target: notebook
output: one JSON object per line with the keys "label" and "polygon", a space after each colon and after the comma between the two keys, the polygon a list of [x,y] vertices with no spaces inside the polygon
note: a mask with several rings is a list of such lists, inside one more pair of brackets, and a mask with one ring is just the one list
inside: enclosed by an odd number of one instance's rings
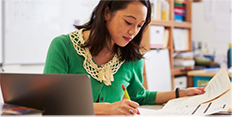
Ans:
{"label": "notebook", "polygon": [[23,106],[37,109],[41,110],[43,115],[94,115],[93,102],[91,86],[90,78],[86,75],[80,74],[36,74],[14,73],[0,73],[0,80],[3,99],[5,103]]}

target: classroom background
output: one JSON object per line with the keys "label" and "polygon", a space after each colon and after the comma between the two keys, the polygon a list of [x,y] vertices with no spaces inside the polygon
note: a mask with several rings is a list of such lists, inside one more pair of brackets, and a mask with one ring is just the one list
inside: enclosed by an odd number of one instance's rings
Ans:
{"label": "classroom background", "polygon": [[[88,21],[92,11],[99,1],[100,0],[56,0],[56,2],[53,0],[0,0],[0,38],[0,60],[1,72],[14,73],[42,73],[47,51],[50,43],[53,38],[62,34],[67,34],[70,32],[75,30],[73,24],[82,24]],[[189,35],[191,38],[192,51],[193,55],[199,54],[213,57],[213,62],[217,63],[219,68],[227,68],[227,52],[229,48],[229,44],[232,43],[231,31],[232,23],[231,24],[232,16],[232,4],[231,0],[191,0],[191,16],[189,20],[191,23],[191,28]],[[164,50],[159,53],[152,52],[155,55],[165,55],[160,60],[145,61],[145,66],[147,75],[154,77],[153,80],[157,81],[157,86],[160,84],[161,80],[166,81],[164,82],[170,86],[166,89],[162,86],[156,87],[152,87],[158,90],[172,90],[171,81],[169,80],[171,76],[170,65],[170,53],[168,56],[164,53],[168,53],[168,48],[156,47],[156,44],[154,48],[150,46],[152,51]],[[157,6],[157,4],[164,0],[151,0],[153,6]],[[171,4],[167,5],[172,0],[167,0],[168,2],[164,2],[167,6],[164,8],[169,11]],[[182,51],[173,52],[173,57],[177,54],[181,53]],[[162,68],[163,72],[155,72],[155,70]],[[153,66],[146,65],[147,63],[158,64]],[[169,37],[171,36],[175,37],[175,31],[173,31],[174,35],[169,33]],[[161,60],[165,60],[167,61],[157,63],[153,61],[159,61]],[[178,19],[173,19],[177,22],[185,22]],[[157,12],[157,9],[153,11],[153,18],[155,17],[154,12]],[[167,27],[161,27],[161,30],[165,29]],[[159,81],[158,81],[160,77],[165,77]],[[167,76],[161,76],[166,73]],[[168,82],[163,79],[167,78]],[[150,31],[150,39],[152,35]],[[163,45],[164,41],[161,42]],[[150,72],[154,71],[153,74]]]}

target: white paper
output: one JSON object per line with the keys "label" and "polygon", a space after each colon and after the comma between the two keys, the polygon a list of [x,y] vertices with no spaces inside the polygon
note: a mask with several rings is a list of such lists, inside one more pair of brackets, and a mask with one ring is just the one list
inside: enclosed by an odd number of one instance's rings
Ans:
{"label": "white paper", "polygon": [[155,115],[202,115],[206,115],[210,114],[231,108],[231,91],[230,93],[231,88],[231,84],[228,76],[225,69],[222,69],[213,77],[205,88],[205,93],[201,95],[186,97],[171,100],[160,110],[155,113]]}
{"label": "white paper", "polygon": [[230,109],[231,107],[231,95],[230,93],[227,93],[221,97],[211,102],[203,104],[193,105],[187,105],[183,103],[186,101],[182,100],[178,100],[179,103],[176,103],[172,105],[169,105],[169,107],[165,106],[164,108],[159,110],[151,109],[139,108],[140,112],[142,116],[145,115],[173,115],[171,116],[180,115],[209,115],[215,113],[217,113],[221,111]]}
{"label": "white paper", "polygon": [[144,58],[145,56],[145,66],[147,82],[148,90],[157,91],[168,91],[172,90],[171,75],[170,64],[169,57],[169,53],[168,49],[163,49],[161,50],[152,50],[146,53],[145,52]]}
{"label": "white paper", "polygon": [[154,115],[156,113],[154,112],[158,110],[152,109],[151,109],[139,107],[139,111],[141,116],[148,115]]}

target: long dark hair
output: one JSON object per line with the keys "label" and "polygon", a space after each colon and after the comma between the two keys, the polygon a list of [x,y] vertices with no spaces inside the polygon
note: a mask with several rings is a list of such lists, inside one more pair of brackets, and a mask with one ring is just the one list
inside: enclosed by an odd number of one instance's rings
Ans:
{"label": "long dark hair", "polygon": [[114,50],[113,51],[118,54],[118,49],[120,49],[121,55],[120,61],[121,60],[122,61],[126,60],[127,61],[135,61],[140,59],[143,58],[143,54],[140,53],[140,48],[144,48],[141,44],[143,34],[146,28],[151,21],[151,8],[150,1],[148,0],[100,0],[100,1],[93,11],[91,17],[90,21],[84,24],[79,26],[75,25],[77,29],[85,28],[87,30],[91,30],[90,33],[88,40],[82,47],[91,47],[90,51],[93,56],[97,56],[101,50],[105,47],[108,47],[108,44],[111,40],[110,36],[111,37],[106,25],[104,18],[104,13],[106,8],[109,7],[110,12],[113,14],[119,10],[125,9],[128,5],[131,2],[138,1],[145,5],[147,8],[147,15],[146,20],[144,24],[141,28],[139,32],[134,38],[131,42],[128,43],[125,47],[121,47],[115,44],[114,46]]}

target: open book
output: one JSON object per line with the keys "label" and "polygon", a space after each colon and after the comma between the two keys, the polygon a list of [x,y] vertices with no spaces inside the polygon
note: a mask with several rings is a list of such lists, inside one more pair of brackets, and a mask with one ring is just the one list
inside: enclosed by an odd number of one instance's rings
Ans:
{"label": "open book", "polygon": [[231,94],[231,84],[227,73],[225,69],[226,68],[223,68],[210,80],[205,88],[205,93],[201,95],[192,96],[173,99],[167,102],[167,103],[162,109],[154,111],[153,115],[207,115],[220,112],[221,111],[227,110],[231,109],[232,104],[231,99],[232,99]]}

